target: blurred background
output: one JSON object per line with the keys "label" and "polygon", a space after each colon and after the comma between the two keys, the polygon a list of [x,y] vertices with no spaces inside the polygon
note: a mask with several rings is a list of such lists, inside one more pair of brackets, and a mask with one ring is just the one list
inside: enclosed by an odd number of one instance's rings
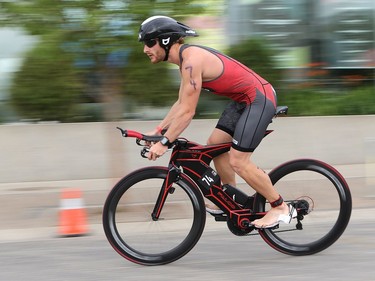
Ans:
{"label": "blurred background", "polygon": [[[31,1],[1,0],[0,8],[0,123],[24,122],[29,123],[50,121],[59,122],[87,122],[162,118],[170,104],[176,99],[179,85],[178,69],[166,63],[151,65],[147,56],[143,54],[143,45],[137,41],[137,34],[140,23],[150,15],[167,15],[186,23],[199,32],[200,37],[189,39],[188,43],[206,45],[227,53],[257,71],[273,84],[278,93],[279,104],[289,104],[291,116],[375,114],[375,2],[371,0],[359,0],[354,2],[349,0],[218,0],[182,0],[169,1],[119,0],[77,0],[53,1],[35,0]],[[227,100],[203,93],[195,118],[217,118]]]}
{"label": "blurred background", "polygon": [[[316,280],[316,275],[326,279],[328,275],[347,277],[341,280],[371,280],[373,273],[373,224],[372,224],[375,202],[375,0],[50,0],[0,0],[0,242],[2,246],[0,280],[73,280],[105,280],[144,280],[138,274],[166,281],[164,269],[139,269],[128,264],[125,273],[123,262],[106,242],[101,226],[101,210],[108,192],[120,178],[137,168],[156,163],[141,158],[133,140],[123,139],[115,126],[147,132],[156,127],[178,95],[179,75],[177,67],[166,63],[152,65],[143,51],[143,45],[137,41],[139,25],[151,15],[166,15],[175,18],[197,30],[201,36],[187,39],[187,43],[204,45],[215,48],[239,60],[269,80],[277,91],[279,105],[289,105],[289,118],[279,118],[269,126],[277,131],[264,140],[253,157],[258,166],[267,171],[286,161],[300,157],[316,158],[335,166],[347,180],[352,191],[354,210],[363,212],[355,213],[340,247],[311,259],[293,260],[293,272],[289,272],[291,261],[255,246],[264,257],[249,261],[241,240],[237,240],[238,249],[230,252],[230,261],[211,249],[221,249],[222,254],[232,247],[220,248],[229,238],[214,232],[207,247],[187,257],[188,267],[183,263],[176,267],[173,280],[194,280],[197,273],[208,272],[199,279],[233,280],[234,276],[258,276],[267,281],[295,276],[301,280]],[[72,188],[82,189],[89,222],[89,236],[77,241],[55,239],[62,190]],[[203,144],[228,100],[202,92],[195,119],[183,135]],[[166,165],[169,157],[162,157],[155,165]],[[245,255],[245,263],[239,260],[238,253]],[[31,240],[30,244],[11,242]],[[35,243],[34,239],[41,239],[43,243]]]}

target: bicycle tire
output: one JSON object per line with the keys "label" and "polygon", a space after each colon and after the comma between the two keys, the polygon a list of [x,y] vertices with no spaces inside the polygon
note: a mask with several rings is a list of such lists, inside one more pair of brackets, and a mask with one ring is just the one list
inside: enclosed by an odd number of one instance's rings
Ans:
{"label": "bicycle tire", "polygon": [[119,181],[110,192],[105,202],[103,210],[103,227],[108,240],[117,253],[128,260],[138,264],[147,265],[158,265],[170,263],[180,258],[186,254],[193,248],[200,238],[204,228],[206,218],[204,201],[199,189],[186,175],[180,174],[173,185],[175,189],[173,193],[168,195],[158,220],[153,220],[151,216],[155,203],[163,182],[168,174],[168,169],[164,167],[148,167],[134,171]]}
{"label": "bicycle tire", "polygon": [[[290,225],[280,224],[278,229],[268,229],[260,230],[259,232],[264,241],[276,250],[286,254],[298,256],[315,254],[329,247],[342,235],[348,224],[351,216],[352,204],[351,194],[348,186],[345,180],[339,172],[331,166],[321,161],[310,159],[300,159],[291,161],[283,164],[271,171],[269,175],[271,180],[275,187],[280,193],[284,197],[284,201],[290,201],[299,200],[307,203],[310,209],[310,213],[301,218],[300,230],[297,229],[298,223],[294,228],[293,224],[298,220],[293,220]],[[269,204],[263,196],[257,194],[255,200],[254,205],[256,211],[264,212],[270,208]]]}

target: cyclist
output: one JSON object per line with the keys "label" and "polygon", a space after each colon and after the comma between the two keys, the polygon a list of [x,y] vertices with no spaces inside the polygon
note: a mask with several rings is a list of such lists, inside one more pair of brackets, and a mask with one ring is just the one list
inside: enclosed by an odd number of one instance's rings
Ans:
{"label": "cyclist", "polygon": [[[196,31],[172,18],[164,16],[154,16],[147,19],[141,24],[139,32],[139,41],[144,43],[144,52],[153,64],[165,61],[179,66],[181,79],[178,99],[156,129],[148,134],[160,134],[162,130],[167,129],[161,141],[151,145],[148,159],[155,160],[166,152],[168,144],[176,139],[187,127],[193,118],[202,89],[206,90],[218,95],[226,96],[232,100],[224,111],[208,140],[208,144],[214,144],[232,141],[231,151],[213,159],[215,167],[221,178],[223,184],[235,185],[235,172],[270,202],[272,207],[263,218],[253,221],[253,225],[258,228],[270,228],[281,222],[289,223],[296,213],[292,206],[286,204],[281,196],[274,188],[267,174],[256,166],[251,160],[252,154],[261,141],[267,128],[275,113],[276,103],[276,94],[271,84],[247,67],[235,60],[213,49],[202,46],[184,44],[184,36],[198,36]],[[215,206],[206,206],[209,213],[214,214],[223,213]]]}

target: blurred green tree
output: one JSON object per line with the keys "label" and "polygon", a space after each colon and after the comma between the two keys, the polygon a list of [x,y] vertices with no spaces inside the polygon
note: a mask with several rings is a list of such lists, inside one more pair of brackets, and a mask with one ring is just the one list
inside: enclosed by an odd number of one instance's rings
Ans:
{"label": "blurred green tree", "polygon": [[78,78],[77,71],[73,66],[71,57],[67,56],[61,56],[61,51],[55,40],[48,42],[39,45],[27,54],[24,65],[15,78],[12,89],[12,102],[20,114],[26,118],[47,121],[53,120],[66,121],[70,121],[74,119],[76,106],[79,101],[82,88],[82,83]]}
{"label": "blurred green tree", "polygon": [[[122,117],[122,100],[124,95],[132,97],[138,101],[150,104],[164,104],[176,96],[178,85],[171,80],[171,71],[167,64],[160,64],[154,67],[148,67],[148,58],[142,53],[143,47],[136,39],[140,23],[148,17],[157,14],[170,15],[179,20],[204,11],[203,5],[194,4],[195,0],[179,0],[161,1],[139,0],[118,1],[114,0],[71,0],[59,1],[35,0],[33,1],[9,1],[0,3],[0,26],[12,26],[23,27],[29,34],[38,36],[40,40],[36,49],[29,53],[12,89],[13,101],[24,117],[44,120],[53,118],[60,121],[69,120],[67,116],[68,112],[72,113],[76,102],[85,102],[104,103],[109,110],[104,110],[104,120],[118,119]],[[65,109],[60,111],[56,109],[56,98],[60,97],[60,107],[63,108],[62,103],[66,103]],[[40,111],[49,107],[55,108],[55,113],[46,118],[47,110]],[[70,61],[74,69],[67,67]],[[78,98],[80,91],[81,99]]]}
{"label": "blurred green tree", "polygon": [[263,40],[259,38],[249,38],[242,41],[237,44],[230,47],[228,51],[228,55],[234,58],[242,63],[256,72],[273,85],[277,92],[278,85],[282,78],[282,74],[281,70],[277,68],[277,64],[274,58],[275,54],[273,50],[269,48],[269,44],[268,44]]}

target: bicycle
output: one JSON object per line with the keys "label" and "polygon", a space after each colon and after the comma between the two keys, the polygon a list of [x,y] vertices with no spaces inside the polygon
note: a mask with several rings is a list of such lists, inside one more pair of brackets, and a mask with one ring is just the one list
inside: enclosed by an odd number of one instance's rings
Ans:
{"label": "bicycle", "polygon": [[[273,248],[283,253],[297,256],[314,254],[331,246],[343,233],[350,219],[352,203],[350,190],[343,176],[333,167],[321,161],[312,159],[298,159],[282,164],[271,171],[269,177],[286,202],[293,205],[297,211],[296,223],[279,225],[271,229],[255,229],[250,222],[263,216],[270,207],[268,201],[259,193],[249,196],[233,187],[223,187],[216,171],[210,167],[210,162],[215,157],[230,150],[231,143],[211,145],[201,145],[183,138],[178,138],[169,146],[172,151],[169,161],[168,167],[158,166],[145,167],[132,172],[120,180],[109,193],[103,208],[103,225],[106,236],[114,250],[129,261],[144,265],[161,265],[175,261],[188,253],[196,244],[200,238],[205,226],[206,216],[204,197],[216,204],[225,214],[214,215],[216,221],[224,221],[231,232],[237,236],[253,235],[252,231],[257,230],[263,240]],[[148,150],[147,142],[158,142],[162,136],[147,136],[135,131],[119,129],[124,137],[136,138],[136,144],[143,146],[141,153],[142,157],[146,157]],[[275,116],[287,112],[288,107],[278,107]],[[269,129],[265,135],[273,132]]]}

